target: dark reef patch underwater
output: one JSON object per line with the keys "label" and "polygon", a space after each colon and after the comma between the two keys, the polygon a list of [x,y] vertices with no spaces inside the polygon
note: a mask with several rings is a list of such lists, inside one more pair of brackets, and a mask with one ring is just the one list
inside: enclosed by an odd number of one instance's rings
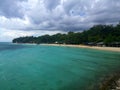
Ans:
{"label": "dark reef patch underwater", "polygon": [[0,43],[0,90],[99,90],[97,89],[98,87],[97,86],[103,79],[105,77],[119,71],[120,63],[120,53],[118,52],[102,51],[89,49],[81,48],[60,47],[51,46],[35,45],[24,45],[8,43]]}

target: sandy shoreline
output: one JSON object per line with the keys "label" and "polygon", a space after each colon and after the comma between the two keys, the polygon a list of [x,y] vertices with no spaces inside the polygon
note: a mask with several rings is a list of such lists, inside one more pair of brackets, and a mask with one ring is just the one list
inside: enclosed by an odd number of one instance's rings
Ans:
{"label": "sandy shoreline", "polygon": [[81,45],[77,45],[63,44],[39,44],[31,43],[33,44],[29,43],[13,43],[16,44],[29,45],[39,45],[52,46],[57,46],[70,47],[83,48],[95,49],[99,50],[112,51],[116,52],[120,52],[120,47],[103,47],[93,46]]}
{"label": "sandy shoreline", "polygon": [[20,44],[21,45],[38,45],[34,43],[12,43],[18,45]]}
{"label": "sandy shoreline", "polygon": [[57,44],[39,44],[42,45],[55,46],[62,46],[67,47],[71,47],[84,48],[95,49],[100,50],[111,51],[120,52],[120,48],[118,47],[103,47],[93,46],[79,45],[71,45]]}

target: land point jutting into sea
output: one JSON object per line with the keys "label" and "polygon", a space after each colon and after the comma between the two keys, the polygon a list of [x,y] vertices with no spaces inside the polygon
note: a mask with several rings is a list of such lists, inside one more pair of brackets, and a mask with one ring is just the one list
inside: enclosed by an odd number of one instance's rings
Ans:
{"label": "land point jutting into sea", "polygon": [[86,30],[82,32],[75,32],[77,33],[71,32],[66,33],[68,34],[63,34],[59,33],[52,35],[45,35],[36,37],[30,36],[24,37],[20,37],[13,40],[13,43],[29,43],[44,44],[70,44],[77,45],[79,44],[91,46],[99,46],[106,47],[104,46],[111,47],[120,47],[120,23],[115,26],[111,25],[96,25],[92,27],[88,30]]}

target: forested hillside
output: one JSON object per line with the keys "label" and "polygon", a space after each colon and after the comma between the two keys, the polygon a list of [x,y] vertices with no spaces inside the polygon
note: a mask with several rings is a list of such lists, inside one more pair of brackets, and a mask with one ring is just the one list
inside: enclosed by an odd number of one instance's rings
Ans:
{"label": "forested hillside", "polygon": [[96,25],[92,27],[88,30],[86,30],[82,32],[75,32],[77,33],[71,32],[66,33],[68,34],[63,34],[59,33],[52,35],[45,35],[37,37],[30,36],[24,37],[15,38],[13,41],[13,43],[38,43],[36,44],[45,43],[52,43],[67,44],[83,44],[92,43],[90,42],[94,43],[103,42],[105,44],[115,43],[114,42],[120,43],[120,24],[115,25],[117,26],[109,25]]}

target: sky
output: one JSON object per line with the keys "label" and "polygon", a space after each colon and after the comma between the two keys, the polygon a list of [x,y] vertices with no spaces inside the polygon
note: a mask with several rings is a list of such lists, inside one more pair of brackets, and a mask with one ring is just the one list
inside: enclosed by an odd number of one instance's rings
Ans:
{"label": "sky", "polygon": [[120,0],[0,0],[0,42],[6,42],[10,41],[14,38],[22,36],[38,36],[46,34],[50,34],[51,35],[57,33],[65,33],[69,31],[81,31],[86,30],[94,25],[101,24],[117,24],[120,20]]}

